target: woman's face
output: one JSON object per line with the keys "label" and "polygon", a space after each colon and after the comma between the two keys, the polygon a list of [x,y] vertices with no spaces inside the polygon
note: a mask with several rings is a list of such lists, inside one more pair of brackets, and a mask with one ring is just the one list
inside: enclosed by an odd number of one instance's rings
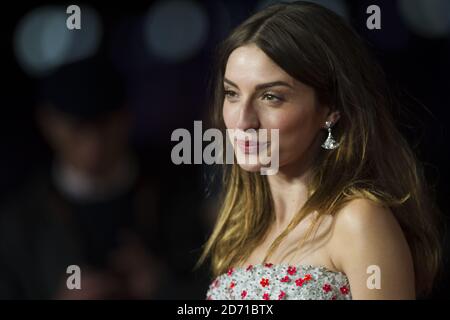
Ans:
{"label": "woman's face", "polygon": [[[233,129],[229,135],[238,163],[246,171],[259,171],[262,165],[258,158],[259,152],[267,152],[266,148],[271,147],[272,152],[278,146],[280,170],[288,166],[300,166],[306,160],[305,156],[314,151],[312,147],[321,129],[327,120],[329,108],[319,106],[314,89],[294,79],[277,65],[260,49],[255,44],[237,48],[230,54],[226,67],[224,81],[225,96],[223,106],[223,117],[227,129]],[[271,129],[279,129],[279,144],[275,147],[276,139],[271,139]],[[266,128],[268,132],[268,140],[258,139],[258,132]],[[258,143],[261,148],[256,150]],[[247,139],[251,141],[246,143]]]}

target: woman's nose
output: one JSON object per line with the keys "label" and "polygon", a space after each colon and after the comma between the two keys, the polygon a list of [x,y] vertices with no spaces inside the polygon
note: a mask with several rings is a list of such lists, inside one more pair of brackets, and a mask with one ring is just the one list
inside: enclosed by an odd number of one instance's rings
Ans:
{"label": "woman's nose", "polygon": [[244,131],[250,129],[258,129],[260,125],[259,120],[258,113],[254,105],[250,99],[247,100],[243,102],[239,109],[238,122],[237,120],[236,128]]}

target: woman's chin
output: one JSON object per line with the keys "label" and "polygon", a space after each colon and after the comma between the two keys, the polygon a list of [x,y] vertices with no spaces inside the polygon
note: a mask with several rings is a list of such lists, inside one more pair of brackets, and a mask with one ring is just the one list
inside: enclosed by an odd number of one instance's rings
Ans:
{"label": "woman's chin", "polygon": [[238,163],[238,164],[244,171],[251,172],[258,172],[260,171],[262,166],[259,164],[244,164]]}
{"label": "woman's chin", "polygon": [[257,157],[252,158],[248,157],[246,158],[238,156],[237,158],[236,156],[237,164],[244,170],[250,172],[256,172],[261,170],[262,166],[260,162],[258,161]]}

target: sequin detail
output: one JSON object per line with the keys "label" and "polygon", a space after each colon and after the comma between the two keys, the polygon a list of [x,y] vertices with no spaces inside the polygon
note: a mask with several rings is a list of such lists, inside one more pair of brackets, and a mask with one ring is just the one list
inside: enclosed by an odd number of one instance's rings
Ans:
{"label": "sequin detail", "polygon": [[295,266],[282,264],[257,264],[240,268],[232,268],[226,273],[216,278],[209,287],[206,298],[216,300],[239,300],[241,299],[252,300],[352,300],[350,287],[347,276],[340,272],[332,271],[320,266],[300,265]]}

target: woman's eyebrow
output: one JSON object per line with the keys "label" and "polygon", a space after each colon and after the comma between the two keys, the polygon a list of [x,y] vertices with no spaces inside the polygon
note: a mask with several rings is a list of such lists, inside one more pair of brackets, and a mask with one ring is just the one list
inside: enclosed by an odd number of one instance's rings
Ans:
{"label": "woman's eyebrow", "polygon": [[[292,89],[294,89],[291,85],[286,82],[282,81],[276,81],[272,82],[259,84],[255,86],[255,90],[260,90],[265,89],[276,86],[283,86],[288,87]],[[224,78],[224,82],[228,84],[237,88],[239,88],[238,85],[226,78]]]}
{"label": "woman's eyebrow", "polygon": [[237,88],[240,88],[235,83],[226,78],[224,78],[224,82],[228,84]]}
{"label": "woman's eyebrow", "polygon": [[260,90],[265,89],[276,86],[283,86],[287,87],[291,89],[294,89],[291,85],[286,82],[282,81],[275,81],[273,82],[265,83],[255,86],[255,90]]}

